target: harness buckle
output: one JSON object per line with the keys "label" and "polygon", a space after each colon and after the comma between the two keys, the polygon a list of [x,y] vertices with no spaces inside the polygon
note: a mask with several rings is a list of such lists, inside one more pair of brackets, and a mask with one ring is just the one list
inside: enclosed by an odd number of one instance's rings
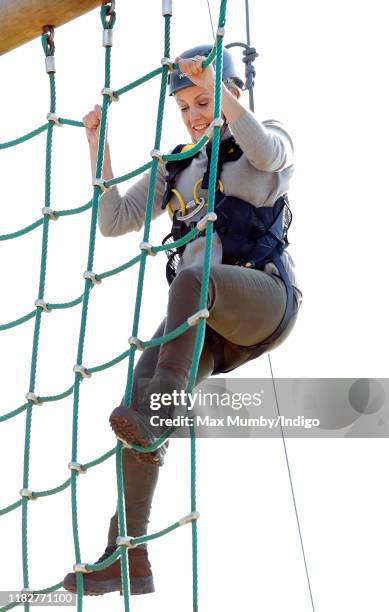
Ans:
{"label": "harness buckle", "polygon": [[181,210],[176,212],[176,216],[177,220],[182,221],[189,219],[195,216],[206,204],[205,199],[201,197],[198,204],[193,200],[186,204],[185,206],[186,210],[190,209],[194,209],[187,213],[188,214],[183,215]]}

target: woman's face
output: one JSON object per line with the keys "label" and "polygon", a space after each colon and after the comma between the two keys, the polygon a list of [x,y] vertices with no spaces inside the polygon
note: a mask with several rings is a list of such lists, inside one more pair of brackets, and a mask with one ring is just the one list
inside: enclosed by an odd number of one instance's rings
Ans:
{"label": "woman's face", "polygon": [[180,90],[175,94],[175,98],[180,110],[183,121],[191,137],[192,142],[196,143],[204,135],[206,130],[209,126],[213,119],[213,96],[204,88],[194,85]]}

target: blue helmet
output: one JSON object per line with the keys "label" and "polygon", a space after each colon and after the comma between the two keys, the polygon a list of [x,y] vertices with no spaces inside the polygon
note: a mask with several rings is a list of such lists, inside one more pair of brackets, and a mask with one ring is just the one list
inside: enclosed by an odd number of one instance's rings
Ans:
{"label": "blue helmet", "polygon": [[[230,79],[242,90],[244,83],[239,77],[231,54],[227,49],[223,48],[223,63],[222,80],[224,81]],[[169,74],[169,95],[172,95],[178,91],[194,84],[192,81],[179,70],[175,70]],[[185,59],[200,55],[207,57],[212,50],[212,45],[200,45],[181,53],[179,57]]]}

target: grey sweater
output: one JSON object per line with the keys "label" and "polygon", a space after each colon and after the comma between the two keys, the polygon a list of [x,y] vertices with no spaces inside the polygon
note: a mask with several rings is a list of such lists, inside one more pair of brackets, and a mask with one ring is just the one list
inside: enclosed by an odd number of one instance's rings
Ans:
{"label": "grey sweater", "polygon": [[[223,163],[221,178],[226,194],[245,200],[255,206],[272,206],[277,199],[288,190],[290,179],[293,173],[293,145],[290,137],[281,123],[273,120],[258,122],[251,112],[247,112],[237,120],[230,123],[222,138],[226,138],[232,135],[244,153],[237,161]],[[150,175],[149,170],[121,196],[116,185],[101,195],[98,214],[99,227],[103,236],[114,237],[133,231],[138,231],[143,227]],[[181,194],[185,202],[192,201],[194,184],[206,171],[208,160],[204,147],[190,165],[178,175],[175,187]],[[205,248],[205,237],[201,236],[186,245],[185,250],[177,268],[177,274],[185,267],[203,264]],[[159,164],[157,174],[155,198],[153,203],[152,220],[167,211],[161,209],[162,199],[165,189],[166,170],[163,164]],[[293,259],[287,250],[281,256],[292,285],[298,287]],[[213,235],[211,264],[222,262],[222,246],[216,230]],[[270,262],[265,268],[265,272],[278,274],[278,269]],[[180,208],[175,196],[171,201],[174,211]],[[198,220],[206,213],[204,209],[190,220]],[[206,197],[207,193],[200,188],[197,195]]]}

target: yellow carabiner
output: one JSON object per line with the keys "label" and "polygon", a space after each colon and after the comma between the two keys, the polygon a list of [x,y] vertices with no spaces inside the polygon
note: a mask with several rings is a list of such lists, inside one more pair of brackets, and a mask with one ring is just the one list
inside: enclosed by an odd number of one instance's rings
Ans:
{"label": "yellow carabiner", "polygon": [[[182,214],[182,215],[186,215],[186,208],[185,203],[180,193],[176,189],[172,189],[171,192],[176,196],[179,203]],[[170,200],[167,206],[170,218],[172,218],[174,213]]]}
{"label": "yellow carabiner", "polygon": [[[204,178],[201,178],[197,180],[194,186],[193,192],[193,196],[196,203],[199,204],[200,201],[197,192],[198,186],[199,186],[203,179]],[[221,180],[219,178],[219,182],[218,186],[221,192],[224,192],[224,186]]]}

